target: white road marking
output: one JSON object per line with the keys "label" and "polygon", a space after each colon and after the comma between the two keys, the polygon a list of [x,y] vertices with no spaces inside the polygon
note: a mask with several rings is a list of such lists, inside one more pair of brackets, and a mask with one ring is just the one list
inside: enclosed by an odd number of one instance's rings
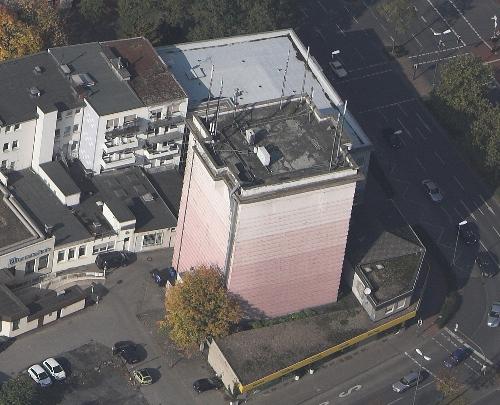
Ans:
{"label": "white road marking", "polygon": [[452,217],[451,216],[443,206],[440,206],[441,210],[445,213],[448,218],[449,222],[453,223],[454,222]]}
{"label": "white road marking", "polygon": [[493,229],[496,234],[500,237],[500,234],[494,226],[492,226]]}
{"label": "white road marking", "polygon": [[[476,220],[476,218],[472,211],[473,210],[470,210],[463,200],[460,200],[460,202],[464,207],[465,208],[467,213],[469,213],[470,216],[475,220]],[[454,177],[455,179],[455,176]]]}
{"label": "white road marking", "polygon": [[418,39],[415,35],[413,35],[413,39],[418,43],[421,48],[423,48],[423,45]]}
{"label": "white road marking", "polygon": [[437,151],[434,151],[434,153],[438,160],[444,165],[445,165],[445,161],[442,158],[438,153]]}
{"label": "white road marking", "polygon": [[424,16],[421,16],[421,19],[425,22],[423,23],[427,23],[427,21]]}
{"label": "white road marking", "polygon": [[408,116],[408,113],[402,108],[400,104],[397,105],[400,110],[404,115]]}
{"label": "white road marking", "polygon": [[413,140],[413,137],[411,133],[408,129],[398,117],[397,119],[398,123],[399,123],[406,133],[408,133],[408,134]]}
{"label": "white road marking", "polygon": [[379,110],[378,112],[383,118],[388,124],[389,122],[389,121],[385,114],[381,111],[383,110]]}
{"label": "white road marking", "polygon": [[491,361],[465,342],[463,339],[458,336],[452,331],[447,327],[445,325],[444,329],[447,333],[458,341],[463,345],[471,349],[477,357],[492,366],[494,365],[492,361]]}
{"label": "white road marking", "polygon": [[432,0],[427,0],[427,1],[438,15],[440,16],[442,20],[454,34],[458,41],[459,40],[464,46],[466,45],[459,35],[456,32],[453,28],[447,21],[437,8],[434,5],[431,1]]}
{"label": "white road marking", "polygon": [[458,218],[462,218],[463,216],[461,212],[455,207],[453,207],[455,211],[458,215]]}
{"label": "white road marking", "polygon": [[352,392],[357,391],[359,391],[362,387],[362,385],[359,385],[359,384],[352,387],[351,387],[346,391],[345,392],[341,392],[338,396],[339,398],[343,398],[349,396]]}
{"label": "white road marking", "polygon": [[417,163],[421,168],[421,169],[425,171],[425,167],[423,165],[417,157],[415,157],[415,159]]}
{"label": "white road marking", "polygon": [[354,50],[359,56],[362,60],[363,62],[365,59],[364,57],[358,49],[353,47]]}
{"label": "white road marking", "polygon": [[[450,350],[440,342],[434,337],[431,339],[433,340],[446,351],[447,351],[450,355],[452,351]],[[476,370],[467,364],[468,363],[463,362],[464,365],[477,375],[480,375],[480,373],[476,371]],[[449,337],[445,337],[445,339],[449,341],[451,344],[455,346],[455,348],[459,348],[459,345],[458,345],[454,342]],[[467,347],[473,350],[470,346],[465,343],[466,342],[461,341],[462,345]]]}
{"label": "white road marking", "polygon": [[397,399],[390,402],[385,405],[392,405],[398,402],[403,399],[405,398],[403,397],[399,397],[401,398],[397,398]]}
{"label": "white road marking", "polygon": [[[420,53],[422,54],[408,56],[409,59],[416,58],[433,54],[440,54],[444,51],[442,49],[440,50],[427,52],[425,53]],[[462,48],[465,46],[463,45],[459,46],[458,46],[451,48],[446,48],[447,51],[457,50]]]}
{"label": "white road marking", "polygon": [[493,215],[496,215],[492,208],[491,207],[481,195],[480,196],[480,197],[483,203]]}
{"label": "white road marking", "polygon": [[328,10],[323,4],[320,0],[317,0],[318,5],[322,8],[324,12],[328,14],[329,12]]}
{"label": "white road marking", "polygon": [[432,64],[450,59],[451,59],[464,56],[469,55],[468,51],[467,53],[460,54],[456,55],[452,55],[447,57],[435,59],[428,61],[427,61],[416,63],[417,67],[421,65]]}
{"label": "white road marking", "polygon": [[356,18],[352,13],[350,10],[347,6],[344,6],[344,8],[356,23],[360,23],[359,22]]}
{"label": "white road marking", "polygon": [[[453,178],[455,181],[460,187],[464,192],[465,190],[465,189],[461,183],[456,176],[453,176]],[[462,202],[464,205],[464,206],[466,205]]]}
{"label": "white road marking", "polygon": [[417,360],[412,357],[411,355],[406,352],[404,352],[404,354],[420,367],[431,375],[435,378],[440,381],[440,379],[431,371],[422,364]]}
{"label": "white road marking", "polygon": [[432,132],[430,128],[420,115],[418,112],[416,114],[417,118],[421,121],[422,125],[430,132]]}
{"label": "white road marking", "polygon": [[483,215],[484,215],[484,213],[478,205],[477,207],[476,207],[479,212]]}
{"label": "white road marking", "polygon": [[[356,80],[359,80],[375,76],[383,74],[392,71],[392,69],[388,69],[383,71],[367,74],[363,76],[353,78],[345,80],[342,81],[342,83],[348,82]],[[380,108],[375,108],[378,109],[383,107],[378,107]],[[376,109],[371,109],[374,110]]]}
{"label": "white road marking", "polygon": [[393,107],[399,104],[415,101],[418,99],[416,98],[409,98],[407,99],[392,103],[376,107],[366,110],[359,112],[358,113],[358,114],[362,114],[374,111],[381,109]]}
{"label": "white road marking", "polygon": [[379,62],[379,63],[368,65],[363,66],[358,68],[349,69],[349,72],[359,71],[360,70],[364,70],[370,68],[388,64],[391,62]]}
{"label": "white road marking", "polygon": [[420,129],[421,128],[416,127],[415,130],[421,137],[424,141],[428,139],[427,138]]}
{"label": "white road marking", "polygon": [[337,27],[344,36],[346,35],[343,29],[337,24],[336,25]]}

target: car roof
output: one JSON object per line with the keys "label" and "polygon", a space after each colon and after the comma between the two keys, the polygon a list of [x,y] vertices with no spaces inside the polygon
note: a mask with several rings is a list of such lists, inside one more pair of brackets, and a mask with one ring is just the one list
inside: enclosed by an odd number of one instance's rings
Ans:
{"label": "car roof", "polygon": [[418,378],[418,373],[414,371],[413,371],[409,373],[404,376],[403,378],[407,380],[411,380],[417,378]]}
{"label": "car roof", "polygon": [[500,302],[494,302],[491,307],[491,310],[496,312],[500,312]]}
{"label": "car roof", "polygon": [[44,361],[44,363],[50,364],[48,365],[52,366],[56,366],[60,364],[53,358],[49,358]]}
{"label": "car roof", "polygon": [[41,372],[45,372],[45,370],[38,364],[34,364],[36,365],[32,365],[29,369],[30,369],[37,373],[38,374],[43,373]]}

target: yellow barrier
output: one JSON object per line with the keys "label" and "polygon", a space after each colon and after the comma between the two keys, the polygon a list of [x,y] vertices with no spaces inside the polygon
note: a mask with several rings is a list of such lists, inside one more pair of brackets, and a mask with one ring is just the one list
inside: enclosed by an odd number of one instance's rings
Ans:
{"label": "yellow barrier", "polygon": [[255,381],[246,385],[238,384],[238,387],[241,393],[247,392],[259,386],[272,381],[291,372],[301,368],[324,358],[332,354],[344,349],[381,332],[406,321],[416,316],[417,310],[414,310],[400,317],[394,319],[377,327],[352,338],[346,341],[300,361],[296,363]]}

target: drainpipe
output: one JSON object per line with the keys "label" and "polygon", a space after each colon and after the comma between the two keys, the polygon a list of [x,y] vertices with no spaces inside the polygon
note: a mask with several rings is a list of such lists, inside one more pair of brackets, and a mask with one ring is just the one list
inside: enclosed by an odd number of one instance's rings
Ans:
{"label": "drainpipe", "polygon": [[234,244],[234,240],[237,218],[237,213],[238,203],[235,195],[240,189],[240,185],[235,185],[230,192],[230,226],[227,247],[224,269],[223,268],[226,284],[228,280],[229,274],[229,268],[231,256],[231,252],[233,248]]}

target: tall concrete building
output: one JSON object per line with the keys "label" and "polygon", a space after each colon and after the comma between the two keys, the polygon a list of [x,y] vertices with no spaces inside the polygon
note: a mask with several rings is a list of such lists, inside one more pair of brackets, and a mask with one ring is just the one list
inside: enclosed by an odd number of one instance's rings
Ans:
{"label": "tall concrete building", "polygon": [[[174,250],[173,265],[182,273],[199,264],[211,264],[223,269],[228,289],[246,302],[248,312],[257,316],[277,316],[336,301],[341,277],[348,229],[357,183],[364,179],[360,166],[368,162],[370,143],[352,116],[338,114],[342,103],[312,59],[306,57],[306,50],[291,30],[272,33],[175,46],[158,50],[189,95],[191,113],[186,123],[190,136]],[[211,61],[224,77],[223,90],[216,79],[210,94],[218,100],[206,103],[211,67],[201,65],[205,61]],[[354,144],[360,152],[352,154]],[[336,97],[338,106],[331,101]]]}

